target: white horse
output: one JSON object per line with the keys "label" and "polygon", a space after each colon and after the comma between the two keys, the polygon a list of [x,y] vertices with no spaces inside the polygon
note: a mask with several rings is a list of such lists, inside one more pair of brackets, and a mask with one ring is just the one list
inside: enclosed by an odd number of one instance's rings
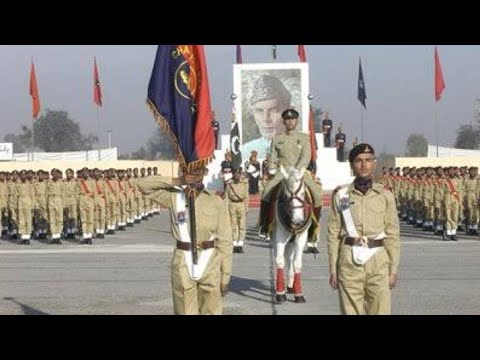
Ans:
{"label": "white horse", "polygon": [[307,189],[303,180],[306,169],[298,170],[292,167],[287,168],[281,167],[280,170],[284,178],[280,186],[277,198],[276,221],[273,231],[273,242],[277,273],[276,284],[276,299],[277,303],[284,303],[287,299],[287,290],[285,284],[285,267],[287,268],[288,282],[288,293],[293,293],[296,303],[303,303],[306,301],[302,292],[301,277],[303,252],[307,242],[308,236],[308,230],[311,224],[312,202],[307,195]]}

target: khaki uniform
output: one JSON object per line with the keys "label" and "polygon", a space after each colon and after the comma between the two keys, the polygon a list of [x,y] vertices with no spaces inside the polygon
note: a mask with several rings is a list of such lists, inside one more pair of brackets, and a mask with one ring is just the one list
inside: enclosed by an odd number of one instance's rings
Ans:
{"label": "khaki uniform", "polygon": [[461,187],[461,179],[455,178],[450,178],[444,180],[444,194],[445,192],[444,206],[446,217],[446,225],[447,235],[455,235],[458,227],[459,214],[461,199],[459,191]]}
{"label": "khaki uniform", "polygon": [[137,214],[137,208],[135,198],[135,191],[136,191],[134,182],[132,178],[125,180],[126,200],[126,204],[127,222],[129,225],[133,224],[136,218]]}
{"label": "khaki uniform", "polygon": [[80,178],[77,183],[77,196],[79,204],[80,220],[81,218],[82,225],[83,239],[92,239],[94,231],[93,222],[94,209],[96,197],[96,185],[94,181],[90,179],[85,180]]}
{"label": "khaki uniform", "polygon": [[106,188],[105,190],[106,185],[103,179],[95,180],[95,182],[97,195],[95,203],[94,228],[97,235],[102,235],[105,233],[106,225]]}
{"label": "khaki uniform", "polygon": [[119,193],[118,182],[114,179],[105,179],[106,200],[106,215],[107,227],[110,232],[115,231],[117,225],[119,221],[118,208],[118,201]]}
{"label": "khaki uniform", "polygon": [[125,179],[121,179],[123,180],[117,180],[119,191],[118,195],[119,213],[119,226],[123,228],[125,228],[127,224],[127,195],[126,191],[128,190],[128,185]]}
{"label": "khaki uniform", "polygon": [[64,182],[60,180],[57,181],[49,180],[46,186],[46,192],[48,200],[48,215],[50,226],[50,230],[52,235],[52,239],[60,239],[61,235],[63,231],[63,212],[64,204],[63,206],[64,192]]}
{"label": "khaki uniform", "polygon": [[[202,191],[196,199],[197,244],[208,241],[213,237],[217,238],[216,245],[202,278],[197,281],[192,280],[188,271],[183,250],[176,249],[174,252],[171,270],[174,310],[176,315],[195,315],[222,314],[223,304],[220,285],[227,286],[230,282],[232,263],[232,234],[230,221],[227,211],[226,202],[214,194],[208,191]],[[176,202],[176,196],[177,190],[172,189],[171,179],[157,176],[141,179],[138,183],[139,190],[155,203],[170,210],[171,220],[171,228],[173,236],[176,241],[181,241],[177,223]],[[198,253],[199,259],[202,252],[199,248]]]}
{"label": "khaki uniform", "polygon": [[8,182],[6,181],[2,181],[4,182],[0,182],[0,212],[2,231],[8,231]]}
{"label": "khaki uniform", "polygon": [[[294,133],[277,136],[272,142],[271,149],[271,162],[286,167],[293,167],[299,170],[307,168],[311,161],[311,145],[309,136],[306,134],[295,132]],[[281,171],[277,170],[275,177],[267,183],[262,196],[262,201],[271,202],[272,191],[284,178]],[[312,194],[315,208],[322,207],[322,200],[321,195],[315,191],[316,185],[310,173],[306,171],[304,181],[306,185],[310,190]]]}
{"label": "khaki uniform", "polygon": [[389,285],[389,275],[398,273],[400,254],[400,231],[394,195],[379,184],[374,183],[373,188],[364,195],[355,189],[353,183],[347,188],[350,199],[350,208],[354,223],[359,235],[374,239],[384,232],[386,234],[384,247],[380,247],[376,254],[363,265],[358,265],[353,262],[352,247],[344,243],[348,235],[341,212],[333,201],[328,221],[328,249],[330,273],[338,275],[340,304],[342,314],[391,314],[391,295]]}
{"label": "khaki uniform", "polygon": [[228,206],[232,229],[233,247],[243,247],[246,235],[246,211],[245,204],[248,200],[248,183],[241,181],[237,183],[231,181],[226,188],[226,197],[228,201]]}
{"label": "khaki uniform", "polygon": [[10,180],[7,185],[8,191],[8,201],[9,221],[9,225],[11,236],[17,234],[18,228],[18,197],[16,188],[16,184],[19,183],[19,180],[15,181]]}
{"label": "khaki uniform", "polygon": [[33,184],[35,192],[34,217],[35,225],[35,229],[37,236],[41,234],[47,234],[48,229],[47,216],[47,181],[40,181],[36,180]]}
{"label": "khaki uniform", "polygon": [[69,181],[65,179],[63,182],[64,186],[63,199],[62,203],[64,208],[64,222],[66,229],[66,233],[69,235],[75,234],[77,219],[77,186],[78,188],[77,182],[73,179]]}
{"label": "khaki uniform", "polygon": [[22,238],[22,240],[28,240],[31,238],[32,228],[32,223],[33,209],[35,196],[33,184],[28,181],[24,182],[18,180],[16,184],[16,189],[18,204],[18,231]]}
{"label": "khaki uniform", "polygon": [[138,190],[138,183],[140,179],[140,178],[136,177],[138,178],[132,177],[132,182],[134,186],[135,192],[134,191],[135,198],[136,218],[137,222],[141,220],[143,216],[144,209],[143,204],[143,197],[142,193]]}
{"label": "khaki uniform", "polygon": [[470,177],[464,180],[464,187],[466,202],[466,207],[467,221],[468,229],[471,230],[478,231],[479,214],[478,199],[477,195],[478,189],[478,178],[476,177],[472,179]]}

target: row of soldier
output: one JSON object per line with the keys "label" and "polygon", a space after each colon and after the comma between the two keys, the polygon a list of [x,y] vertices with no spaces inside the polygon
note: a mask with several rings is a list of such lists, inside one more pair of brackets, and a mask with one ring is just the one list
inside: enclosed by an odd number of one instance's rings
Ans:
{"label": "row of soldier", "polygon": [[2,225],[2,238],[18,239],[20,244],[28,245],[32,236],[37,239],[48,239],[53,244],[61,244],[61,238],[75,238],[77,233],[81,234],[83,244],[92,244],[93,237],[104,238],[105,234],[114,235],[116,230],[124,231],[135,224],[147,219],[160,211],[156,206],[138,190],[137,183],[141,178],[158,175],[158,168],[120,170],[114,169],[104,170],[83,168],[75,173],[73,169],[68,169],[65,173],[65,180],[62,171],[54,169],[49,173],[42,170],[35,172],[26,170],[9,172],[0,172],[0,205]]}
{"label": "row of soldier", "polygon": [[432,231],[437,235],[442,236],[445,241],[457,241],[457,230],[464,230],[467,235],[478,235],[480,196],[480,186],[477,167],[465,167],[425,167],[419,168],[411,167],[383,169],[381,180],[383,184],[391,189],[395,196],[398,210],[401,219],[411,225],[422,228],[426,231]]}

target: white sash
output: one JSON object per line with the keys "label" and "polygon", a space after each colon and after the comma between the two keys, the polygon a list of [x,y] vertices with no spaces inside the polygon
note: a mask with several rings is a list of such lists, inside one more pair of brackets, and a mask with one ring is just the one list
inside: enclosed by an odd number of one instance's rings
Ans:
{"label": "white sash", "polygon": [[[186,205],[185,192],[176,193],[176,208],[175,206],[176,213],[176,221],[179,231],[179,235],[182,242],[191,244],[191,239],[189,231],[189,221],[188,212],[186,209]],[[211,256],[213,254],[214,248],[211,249],[203,250],[198,260],[198,265],[193,265],[192,251],[183,251],[191,280],[197,281],[201,279],[207,266]],[[213,235],[210,241],[216,239]]]}
{"label": "white sash", "polygon": [[[361,238],[355,226],[352,214],[350,208],[350,199],[348,193],[348,187],[344,187],[338,191],[335,198],[337,207],[342,213],[344,220],[347,232],[349,237],[354,238]],[[366,264],[371,257],[376,254],[379,248],[368,248],[368,238],[362,237],[365,241],[366,246],[352,246],[353,261],[358,265],[362,265]],[[385,238],[386,234],[383,232],[374,239],[376,240]]]}

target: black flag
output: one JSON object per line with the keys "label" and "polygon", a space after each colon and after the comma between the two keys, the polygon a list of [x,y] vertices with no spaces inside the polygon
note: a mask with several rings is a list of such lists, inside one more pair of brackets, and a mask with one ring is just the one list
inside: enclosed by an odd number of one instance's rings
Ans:
{"label": "black flag", "polygon": [[242,164],[242,156],[240,148],[240,137],[238,123],[236,120],[232,128],[231,133],[230,141],[232,158],[232,167],[234,170],[239,168]]}
{"label": "black flag", "polygon": [[359,65],[359,69],[358,88],[358,99],[366,110],[366,104],[367,95],[366,92],[366,88],[363,73],[361,59],[360,60]]}

